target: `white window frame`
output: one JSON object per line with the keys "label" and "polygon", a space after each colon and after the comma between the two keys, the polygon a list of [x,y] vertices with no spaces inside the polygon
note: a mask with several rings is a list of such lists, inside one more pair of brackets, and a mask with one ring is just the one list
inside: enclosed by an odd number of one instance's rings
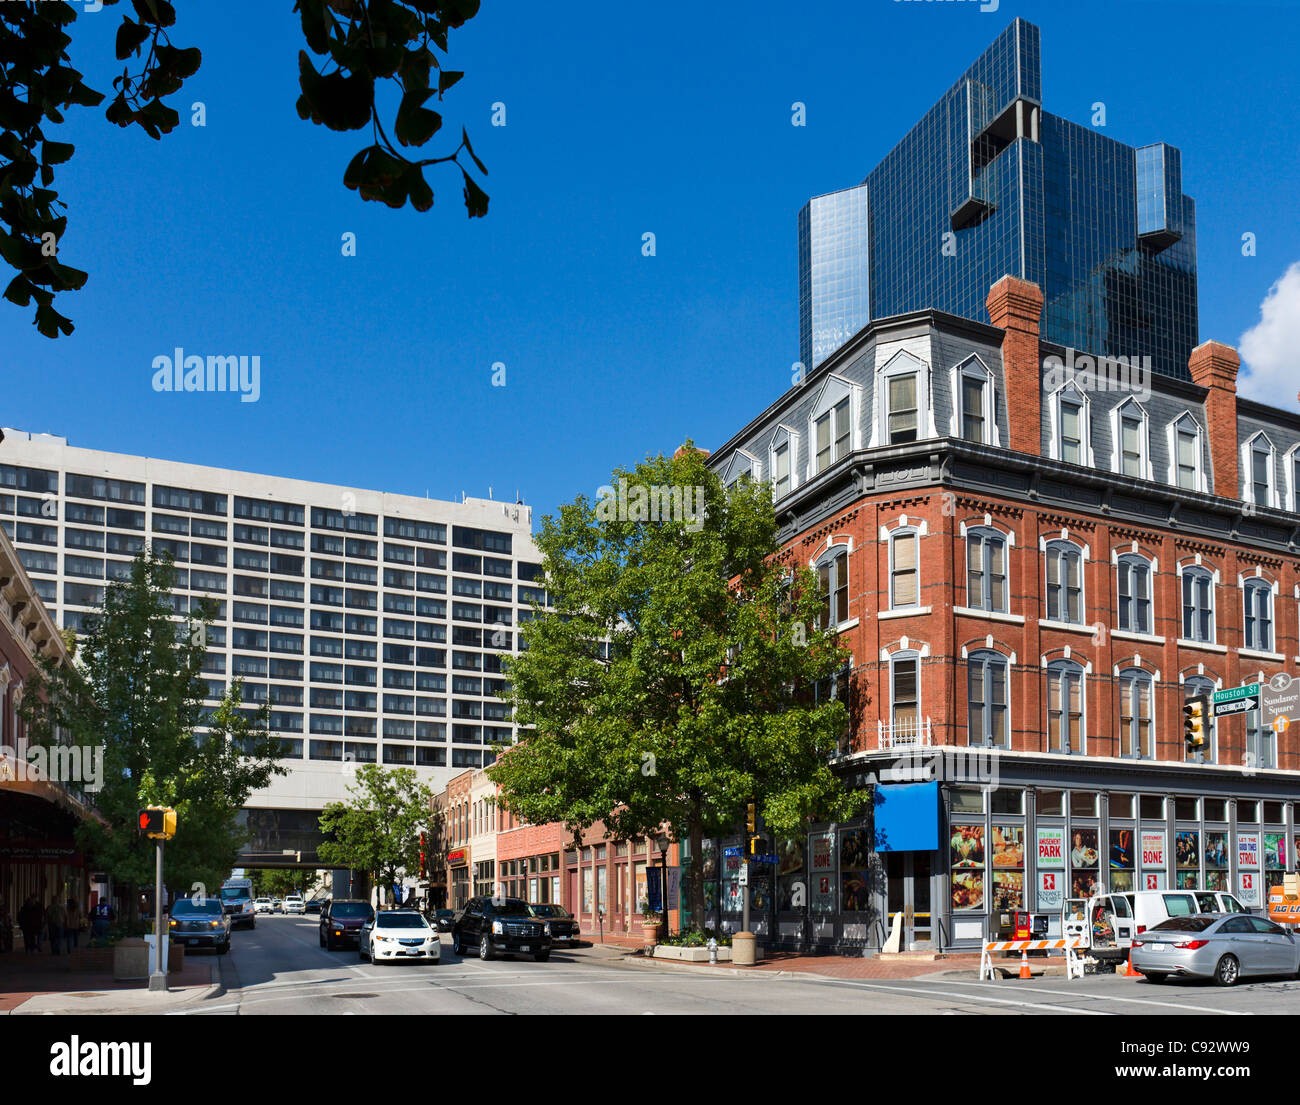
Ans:
{"label": "white window frame", "polygon": [[[1169,484],[1173,487],[1203,493],[1208,492],[1204,462],[1204,429],[1191,411],[1185,411],[1170,423],[1168,431],[1168,443],[1170,460],[1169,471]],[[1178,447],[1180,431],[1188,422],[1192,426],[1196,440],[1195,449],[1195,470],[1192,488],[1183,488],[1179,481],[1179,466]]]}
{"label": "white window frame", "polygon": [[[1154,634],[1155,619],[1154,614],[1156,573],[1154,561],[1139,552],[1130,551],[1116,554],[1116,606],[1115,611],[1116,627],[1120,632],[1140,634],[1149,636]],[[1122,624],[1121,613],[1121,596],[1120,583],[1126,568],[1139,564],[1146,568],[1148,589],[1146,598],[1147,624],[1144,629],[1132,624],[1126,626]],[[1130,594],[1130,602],[1136,607],[1137,599],[1136,595]]]}
{"label": "white window frame", "polygon": [[[1278,506],[1276,463],[1278,450],[1266,432],[1258,431],[1242,446],[1242,477],[1244,485],[1242,496],[1243,501],[1250,503],[1257,507],[1274,508]],[[1268,462],[1267,473],[1268,479],[1267,502],[1259,502],[1255,491],[1254,468],[1254,457],[1256,453],[1266,451],[1257,447],[1261,441],[1266,447]]]}
{"label": "white window frame", "polygon": [[[1081,625],[1087,624],[1087,601],[1086,570],[1089,558],[1087,548],[1065,536],[1044,539],[1043,586],[1044,618],[1058,624]],[[1079,555],[1079,619],[1072,622],[1068,617],[1052,618],[1050,604],[1050,584],[1048,574],[1048,558],[1062,551],[1061,546],[1067,547]],[[1063,579],[1060,584],[1064,596],[1068,597],[1068,590]],[[1061,613],[1068,614],[1068,610],[1063,609]],[[1061,605],[1068,608],[1068,601]]]}
{"label": "white window frame", "polygon": [[[1278,588],[1274,582],[1260,575],[1246,576],[1241,579],[1243,648],[1255,652],[1274,653],[1277,637],[1277,606],[1276,599]],[[1267,596],[1267,612],[1268,640],[1263,643],[1251,643],[1248,627],[1251,615],[1251,596],[1253,592],[1260,592]]]}
{"label": "white window frame", "polygon": [[[890,610],[904,610],[919,609],[921,605],[922,579],[920,549],[920,541],[924,533],[923,527],[905,523],[888,532],[888,570],[887,595]],[[915,573],[916,577],[916,599],[913,603],[903,604],[896,604],[894,583],[895,579],[895,544],[898,538],[910,535],[915,541],[916,555]]]}
{"label": "white window frame", "polygon": [[1285,454],[1284,459],[1288,496],[1289,510],[1294,513],[1300,513],[1300,445],[1297,445]]}
{"label": "white window frame", "polygon": [[[1011,573],[1011,550],[1013,545],[1012,536],[991,526],[983,525],[968,527],[963,526],[966,588],[966,608],[985,612],[1006,614],[1010,613],[1009,594],[1009,584]],[[1003,545],[1003,573],[1001,591],[996,605],[990,603],[992,598],[989,582],[989,574],[986,569],[988,554],[984,550],[980,573],[983,580],[983,602],[977,606],[972,601],[970,589],[971,570],[970,566],[971,546],[974,539],[986,543],[991,540],[998,540]]]}
{"label": "white window frame", "polygon": [[1070,381],[1057,390],[1051,397],[1050,409],[1052,444],[1052,454],[1054,459],[1067,463],[1077,463],[1065,460],[1064,453],[1063,421],[1061,403],[1068,396],[1080,404],[1080,443],[1081,459],[1078,463],[1086,467],[1094,466],[1092,442],[1091,402],[1088,396],[1074,381]]}
{"label": "white window frame", "polygon": [[[1044,672],[1047,682],[1043,704],[1047,717],[1046,738],[1047,742],[1046,752],[1064,755],[1086,755],[1087,737],[1087,699],[1089,666],[1067,656],[1046,663]],[[1065,749],[1054,746],[1051,725],[1051,695],[1050,686],[1053,673],[1068,672],[1072,676],[1077,676],[1079,683],[1080,720],[1079,735],[1082,747]],[[1068,716],[1068,696],[1062,694],[1062,717]],[[1059,730],[1054,736],[1061,736]]]}
{"label": "white window frame", "polygon": [[891,734],[896,734],[897,723],[896,670],[900,661],[909,661],[915,663],[916,679],[916,731],[919,736],[924,724],[922,674],[921,670],[922,652],[912,648],[903,648],[889,656],[889,721]]}
{"label": "white window frame", "polygon": [[889,381],[895,377],[914,374],[917,379],[917,441],[931,439],[936,436],[930,399],[930,368],[928,364],[904,350],[899,350],[877,371],[876,404],[877,417],[873,420],[871,446],[889,446]]}
{"label": "white window frame", "polygon": [[[1192,562],[1179,566],[1179,586],[1178,593],[1179,615],[1178,627],[1180,640],[1201,644],[1217,645],[1217,574],[1199,562]],[[1186,632],[1187,628],[1186,613],[1187,609],[1186,594],[1186,579],[1189,575],[1209,579],[1209,600],[1210,634],[1207,641]],[[1197,628],[1193,623],[1192,630]]]}
{"label": "white window frame", "polygon": [[976,378],[981,384],[981,416],[984,432],[981,440],[974,443],[998,447],[1001,443],[1000,433],[997,422],[997,402],[996,379],[993,373],[978,355],[972,355],[951,369],[952,406],[951,436],[959,440],[968,441],[964,434],[964,423],[965,413],[963,380]]}
{"label": "white window frame", "polygon": [[[1148,412],[1135,398],[1130,397],[1115,408],[1112,417],[1113,439],[1112,468],[1115,473],[1132,478],[1152,480],[1150,453],[1150,420]],[[1140,422],[1140,454],[1138,463],[1139,471],[1137,476],[1128,475],[1123,468],[1123,430],[1126,414],[1135,414]]]}
{"label": "white window frame", "polygon": [[[808,439],[810,444],[807,460],[809,481],[823,471],[828,470],[853,451],[857,444],[857,427],[860,405],[857,385],[842,377],[831,375],[824,383],[807,419]],[[830,442],[831,458],[825,468],[818,468],[817,447],[817,425],[821,418],[830,416]],[[844,455],[837,454],[835,446],[839,436],[835,409],[848,398],[848,446]]]}
{"label": "white window frame", "polygon": [[[1142,667],[1130,666],[1119,671],[1117,675],[1117,686],[1119,701],[1118,729],[1120,742],[1120,758],[1125,759],[1149,761],[1157,759],[1156,694],[1158,682],[1154,673]],[[1123,721],[1126,705],[1125,695],[1136,693],[1135,689],[1138,683],[1145,684],[1147,691],[1147,703],[1151,715],[1146,719],[1149,723],[1149,755],[1142,749],[1135,750],[1135,728],[1125,729]],[[1142,719],[1135,712],[1132,719],[1135,724]]]}
{"label": "white window frame", "polygon": [[[798,456],[799,436],[798,432],[785,425],[780,425],[775,433],[769,446],[769,462],[774,501],[779,501],[794,491],[800,484],[798,477]],[[783,495],[778,489],[779,472],[777,462],[777,451],[784,443],[787,447],[789,459],[788,468],[790,487]]]}
{"label": "white window frame", "polygon": [[761,481],[761,469],[758,459],[744,449],[736,450],[728,464],[723,482],[725,487],[730,488],[741,478],[745,475],[749,475],[755,482]]}

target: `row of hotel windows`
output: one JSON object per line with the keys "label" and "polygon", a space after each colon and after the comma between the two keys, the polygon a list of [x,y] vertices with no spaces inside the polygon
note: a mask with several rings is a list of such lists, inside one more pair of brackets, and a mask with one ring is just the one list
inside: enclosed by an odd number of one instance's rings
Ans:
{"label": "row of hotel windows", "polygon": [[[1008,561],[1008,536],[994,529],[975,528],[966,532],[967,610],[1009,614]],[[1086,625],[1086,607],[1083,583],[1084,549],[1066,538],[1045,542],[1045,616],[1048,621],[1077,626]],[[1147,636],[1154,634],[1153,562],[1137,552],[1117,556],[1117,630]],[[1189,643],[1216,645],[1216,575],[1199,563],[1188,563],[1178,568],[1181,587],[1181,639]],[[921,530],[904,525],[889,535],[889,610],[919,607],[921,595],[919,546]],[[1278,585],[1260,575],[1241,579],[1243,648],[1262,653],[1275,652],[1274,603]],[[833,548],[816,563],[822,597],[823,624],[848,622],[848,551]]]}
{"label": "row of hotel windows", "polygon": [[[1011,660],[1000,652],[981,650],[967,656],[967,736],[969,745],[1011,749],[1010,672]],[[1087,755],[1086,690],[1087,669],[1075,660],[1051,661],[1046,667],[1047,713],[1046,747],[1040,750],[1063,754]],[[1119,708],[1117,733],[1121,758],[1156,759],[1156,730],[1154,714],[1156,679],[1153,673],[1141,668],[1131,668],[1118,672]],[[889,658],[890,730],[896,740],[909,739],[923,728],[919,654],[908,649]],[[1259,769],[1276,768],[1276,735],[1263,721],[1259,710],[1246,714],[1246,764]],[[1181,684],[1184,698],[1213,694],[1217,684],[1207,677],[1193,676]],[[1188,762],[1216,763],[1214,733],[1203,750],[1184,754]]]}
{"label": "row of hotel windows", "polygon": [[[928,371],[913,361],[897,358],[880,373],[880,417],[871,443],[894,445],[916,442],[929,433]],[[1282,481],[1278,477],[1279,449],[1267,433],[1259,431],[1242,446],[1242,498],[1253,505],[1300,512],[1300,444],[1285,454]],[[853,402],[861,387],[838,377],[830,377],[808,422],[811,439],[808,480],[846,457],[853,448]],[[1102,467],[1092,447],[1091,400],[1077,383],[1070,382],[1049,397],[1050,455],[1060,461],[1088,467]],[[954,436],[977,444],[998,445],[993,374],[976,358],[971,358],[954,372]],[[1150,415],[1136,398],[1130,398],[1111,411],[1113,449],[1109,469],[1126,476],[1152,481],[1158,478],[1152,457]],[[1171,485],[1198,493],[1210,491],[1204,467],[1204,430],[1192,411],[1184,411],[1167,425],[1169,468],[1163,479]],[[776,499],[783,497],[800,484],[792,462],[798,451],[799,431],[783,424],[773,436],[767,461]],[[746,462],[732,465],[732,479],[747,474],[760,479],[755,459],[743,453]]]}

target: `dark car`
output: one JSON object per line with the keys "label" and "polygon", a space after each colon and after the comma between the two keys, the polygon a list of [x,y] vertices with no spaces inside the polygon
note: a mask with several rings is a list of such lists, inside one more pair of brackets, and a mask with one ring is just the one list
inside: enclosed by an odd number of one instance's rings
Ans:
{"label": "dark car", "polygon": [[480,959],[490,960],[500,953],[531,953],[538,962],[547,961],[551,950],[551,938],[546,931],[544,922],[532,914],[527,903],[520,898],[473,897],[453,923],[453,947],[457,954],[468,954],[467,948],[476,948]]}
{"label": "dark car", "polygon": [[305,913],[321,913],[323,908],[327,903],[328,899],[313,899],[305,902]]}
{"label": "dark car", "polygon": [[216,898],[181,898],[171,905],[168,927],[169,937],[173,944],[191,947],[212,947],[217,954],[226,954],[230,947],[232,919],[224,910],[221,900]]}
{"label": "dark car", "polygon": [[448,932],[452,931],[456,914],[455,911],[448,909],[437,909],[430,913],[429,918],[435,925],[439,932]]}
{"label": "dark car", "polygon": [[323,909],[319,926],[320,946],[329,949],[357,942],[363,925],[374,917],[374,911],[370,904],[363,900],[342,899],[330,901]]}
{"label": "dark car", "polygon": [[573,944],[578,942],[580,934],[579,924],[565,908],[557,904],[535,903],[530,907],[534,916],[543,920],[547,932],[554,943]]}

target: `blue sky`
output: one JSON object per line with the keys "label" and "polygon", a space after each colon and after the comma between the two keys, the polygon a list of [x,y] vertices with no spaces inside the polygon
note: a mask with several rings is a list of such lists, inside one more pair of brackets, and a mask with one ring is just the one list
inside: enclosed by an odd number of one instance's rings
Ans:
{"label": "blue sky", "polygon": [[[456,169],[431,176],[438,201],[427,215],[363,203],[341,185],[343,169],[369,132],[338,135],[299,120],[294,109],[300,31],[288,0],[181,1],[174,42],[203,48],[203,68],[172,101],[186,122],[161,142],[107,125],[100,109],[74,109],[61,135],[79,148],[57,179],[71,210],[62,259],[92,273],[87,287],[56,302],[78,325],[72,338],[42,339],[23,310],[0,302],[1,424],[64,435],[77,445],[441,498],[519,492],[542,513],[605,483],[612,468],[693,439],[716,446],[788,387],[797,344],[796,211],[809,196],[858,182],[1016,14],[1041,26],[1046,110],[1086,124],[1095,100],[1107,104],[1107,133],[1132,144],[1163,140],[1183,149],[1184,188],[1197,200],[1201,335],[1236,344],[1269,299],[1273,323],[1257,333],[1258,390],[1284,402],[1296,384],[1294,331],[1300,263],[1300,111],[1300,5],[1278,2],[1012,3],[984,13],[977,2],[752,3],[705,5],[492,2],[451,39],[450,67],[468,72],[443,105],[448,134],[464,123],[489,171],[490,215],[467,221]],[[226,395],[154,393],[152,359],[179,346],[192,353],[260,355],[262,397],[254,404]],[[119,8],[83,13],[74,30],[73,61],[101,91],[110,85]],[[205,103],[207,127],[188,126],[189,104]],[[791,126],[793,102],[806,103],[807,127]],[[342,257],[343,233],[357,234],[357,257]],[[506,127],[490,126],[493,103],[506,104]],[[1257,256],[1241,256],[1244,232],[1256,234]],[[656,234],[656,257],[641,256],[645,232]],[[492,387],[493,363],[504,363],[506,387]]]}

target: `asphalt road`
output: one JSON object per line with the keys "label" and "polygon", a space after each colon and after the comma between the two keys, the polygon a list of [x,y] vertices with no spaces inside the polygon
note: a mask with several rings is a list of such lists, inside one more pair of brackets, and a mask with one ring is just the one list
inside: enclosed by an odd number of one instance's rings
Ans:
{"label": "asphalt road", "polygon": [[441,963],[372,964],[360,961],[354,949],[327,951],[318,947],[318,917],[261,916],[254,931],[236,931],[231,954],[217,959],[226,992],[183,1015],[319,1014],[323,1015],[592,1014],[888,1014],[1020,1014],[1118,1016],[1148,1015],[1179,1016],[1278,1014],[1300,1009],[1300,981],[1243,982],[1233,990],[1195,983],[1155,984],[1107,976],[1068,981],[1062,978],[993,982],[948,978],[879,981],[802,978],[728,977],[680,969],[621,964],[590,949],[557,950],[546,964],[526,958],[483,961],[455,956],[444,933]]}

